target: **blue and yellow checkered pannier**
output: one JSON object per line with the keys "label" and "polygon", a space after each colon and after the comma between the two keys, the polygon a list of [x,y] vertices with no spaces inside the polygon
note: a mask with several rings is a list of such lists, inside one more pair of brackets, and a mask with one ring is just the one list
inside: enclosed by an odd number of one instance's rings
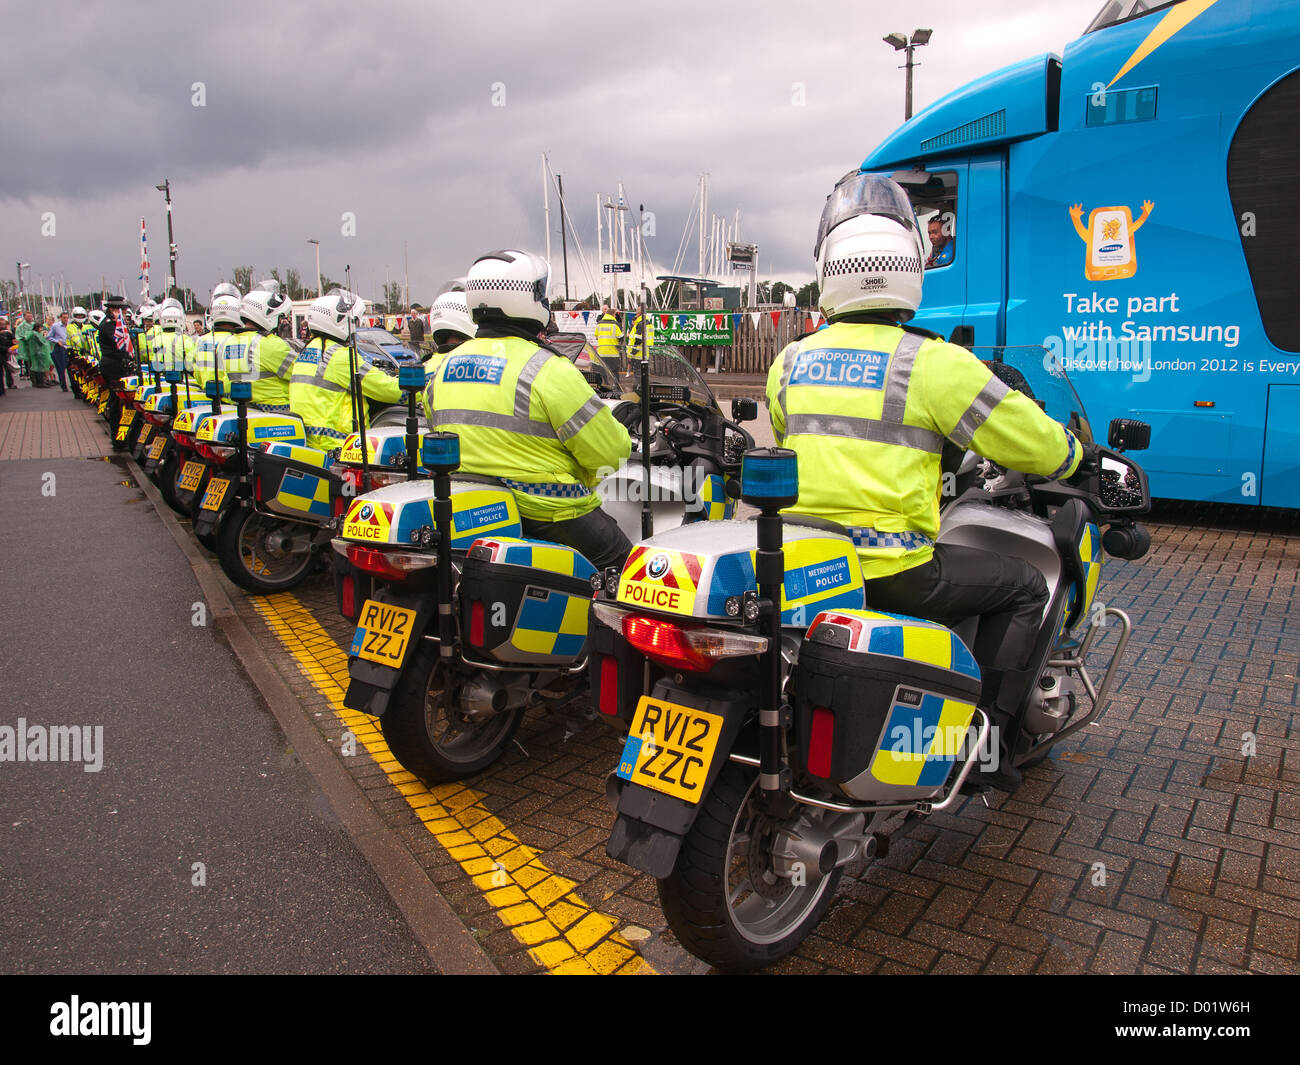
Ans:
{"label": "blue and yellow checkered pannier", "polygon": [[948,628],[925,620],[864,610],[836,610],[819,613],[802,645],[794,683],[797,692],[796,717],[802,767],[809,773],[838,786],[846,796],[863,801],[908,802],[931,798],[944,788],[960,756],[966,756],[974,737],[970,728],[981,686],[980,670],[962,640]]}
{"label": "blue and yellow checkered pannier", "polygon": [[469,654],[492,658],[498,662],[545,666],[565,666],[579,661],[585,652],[594,567],[578,552],[566,546],[542,541],[504,537],[478,538],[468,552],[459,586],[462,638]]}
{"label": "blue and yellow checkered pannier", "polygon": [[301,444],[271,443],[263,451],[253,453],[254,490],[257,502],[275,513],[313,523],[324,523],[332,519],[334,502],[341,498],[342,482],[327,466],[327,454]]}

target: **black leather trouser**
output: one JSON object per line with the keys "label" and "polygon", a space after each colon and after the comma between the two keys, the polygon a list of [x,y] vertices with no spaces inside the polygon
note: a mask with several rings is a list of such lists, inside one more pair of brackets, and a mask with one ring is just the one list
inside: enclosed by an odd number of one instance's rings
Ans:
{"label": "black leather trouser", "polygon": [[622,567],[631,549],[631,543],[612,517],[598,508],[577,518],[559,522],[542,522],[527,518],[522,519],[523,530],[526,537],[562,544],[578,551],[599,571],[611,566]]}
{"label": "black leather trouser", "polygon": [[938,544],[929,562],[890,576],[866,581],[864,598],[869,608],[914,616],[951,627],[974,615],[981,618],[973,654],[982,672],[1026,669],[1036,641],[1049,591],[1042,573],[1025,561],[973,548]]}

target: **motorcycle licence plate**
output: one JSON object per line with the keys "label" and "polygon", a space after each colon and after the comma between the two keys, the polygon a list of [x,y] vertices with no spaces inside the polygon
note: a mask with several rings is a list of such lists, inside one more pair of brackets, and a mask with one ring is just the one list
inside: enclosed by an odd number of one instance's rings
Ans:
{"label": "motorcycle licence plate", "polygon": [[185,491],[196,491],[201,481],[205,464],[198,461],[189,461],[184,465],[178,486]]}
{"label": "motorcycle licence plate", "polygon": [[132,426],[134,419],[135,413],[133,410],[129,415],[124,413],[122,419],[116,432],[116,440],[120,442],[126,440]]}
{"label": "motorcycle licence plate", "polygon": [[639,702],[616,775],[624,779],[694,804],[700,801],[723,727],[724,718],[691,707],[643,696]]}
{"label": "motorcycle licence plate", "polygon": [[149,459],[155,461],[159,459],[166,444],[166,436],[159,436],[150,446]]}
{"label": "motorcycle licence plate", "polygon": [[416,617],[415,610],[379,603],[368,599],[363,606],[350,649],[351,655],[382,665],[400,668],[410,643]]}
{"label": "motorcycle licence plate", "polygon": [[142,428],[140,436],[137,442],[137,447],[141,448],[141,454],[149,445],[149,441],[154,431],[154,427],[151,425]]}
{"label": "motorcycle licence plate", "polygon": [[229,478],[211,478],[207,490],[201,504],[201,510],[215,511],[219,510],[225,494],[231,482]]}

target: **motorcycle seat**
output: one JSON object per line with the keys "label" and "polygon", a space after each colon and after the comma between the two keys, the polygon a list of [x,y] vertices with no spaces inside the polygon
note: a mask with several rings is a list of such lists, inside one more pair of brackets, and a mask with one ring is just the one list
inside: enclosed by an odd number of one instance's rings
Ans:
{"label": "motorcycle seat", "polygon": [[783,520],[786,524],[812,528],[840,535],[851,539],[851,535],[846,527],[827,519],[801,514],[783,514]]}

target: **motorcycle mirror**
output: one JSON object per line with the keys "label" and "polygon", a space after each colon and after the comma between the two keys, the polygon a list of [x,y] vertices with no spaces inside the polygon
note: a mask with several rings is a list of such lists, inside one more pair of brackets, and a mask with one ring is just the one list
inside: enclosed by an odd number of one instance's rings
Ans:
{"label": "motorcycle mirror", "polygon": [[1116,418],[1109,425],[1108,444],[1113,450],[1122,451],[1143,450],[1149,448],[1150,438],[1150,424],[1132,419]]}
{"label": "motorcycle mirror", "polygon": [[732,421],[738,423],[756,420],[758,416],[757,401],[750,397],[733,398],[731,407]]}

